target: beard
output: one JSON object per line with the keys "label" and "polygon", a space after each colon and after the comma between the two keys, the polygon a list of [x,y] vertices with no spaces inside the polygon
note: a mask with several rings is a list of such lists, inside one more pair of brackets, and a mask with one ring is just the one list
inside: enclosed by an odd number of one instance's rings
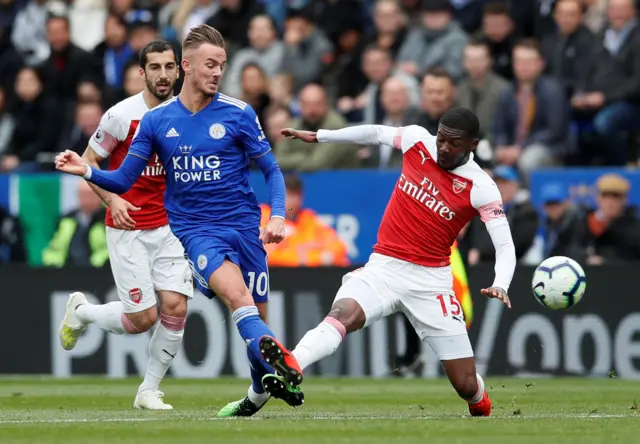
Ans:
{"label": "beard", "polygon": [[167,93],[160,93],[152,82],[147,79],[145,81],[147,88],[155,97],[161,101],[165,101],[168,98],[172,96],[175,84],[172,85],[169,81],[168,84]]}

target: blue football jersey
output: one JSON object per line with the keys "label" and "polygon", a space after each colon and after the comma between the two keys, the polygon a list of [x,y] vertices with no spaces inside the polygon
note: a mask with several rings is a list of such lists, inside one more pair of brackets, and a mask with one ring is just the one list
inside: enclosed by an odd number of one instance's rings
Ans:
{"label": "blue football jersey", "polygon": [[258,228],[260,223],[260,208],[254,192],[249,183],[250,159],[261,157],[271,149],[255,112],[247,103],[218,93],[207,107],[194,114],[190,111],[175,97],[148,112],[143,118],[129,150],[130,154],[148,159],[156,152],[166,171],[166,183],[165,204],[172,230],[177,235],[215,229],[216,226],[241,230]]}

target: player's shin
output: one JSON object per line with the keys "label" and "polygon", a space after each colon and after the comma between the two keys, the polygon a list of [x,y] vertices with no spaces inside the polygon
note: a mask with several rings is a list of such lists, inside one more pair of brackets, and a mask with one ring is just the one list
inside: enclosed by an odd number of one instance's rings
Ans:
{"label": "player's shin", "polygon": [[147,369],[144,380],[139,388],[139,392],[146,390],[158,390],[160,382],[164,377],[171,363],[178,352],[184,336],[184,329],[186,322],[186,317],[181,317],[171,316],[161,313],[160,320],[151,339],[149,346],[149,359]]}
{"label": "player's shin", "polygon": [[303,369],[327,356],[332,355],[337,349],[345,337],[347,332],[346,328],[341,322],[334,318],[330,317],[326,317],[317,327],[307,332],[299,342],[292,353],[297,360],[302,369]]}
{"label": "player's shin", "polygon": [[232,316],[235,323],[241,336],[247,345],[248,349],[248,355],[252,364],[260,366],[255,368],[259,371],[262,370],[266,373],[273,373],[273,368],[262,359],[260,351],[259,342],[260,338],[264,336],[275,336],[266,323],[260,319],[257,306],[245,306],[237,309],[233,312]]}
{"label": "player's shin", "polygon": [[103,330],[116,334],[121,335],[126,333],[135,334],[140,332],[126,316],[124,313],[124,306],[122,302],[118,301],[114,301],[102,305],[84,304],[77,307],[76,311],[76,315],[80,321],[86,324],[90,323],[94,324]]}

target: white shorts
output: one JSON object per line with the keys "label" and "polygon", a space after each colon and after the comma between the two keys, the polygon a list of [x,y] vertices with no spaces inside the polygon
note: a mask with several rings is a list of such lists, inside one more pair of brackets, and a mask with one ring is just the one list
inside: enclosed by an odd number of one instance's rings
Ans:
{"label": "white shorts", "polygon": [[143,311],[157,304],[156,295],[156,290],[173,291],[184,295],[191,299],[193,294],[192,274],[185,256],[183,247],[167,225],[156,229],[129,231],[106,227],[107,243],[111,266],[119,296],[124,305],[124,313],[135,313]]}
{"label": "white shorts", "polygon": [[418,265],[394,258],[373,253],[365,267],[352,271],[344,276],[342,285],[337,294],[334,302],[346,298],[354,299],[362,308],[366,316],[365,326],[399,311],[405,314],[422,340],[428,343],[441,360],[459,359],[473,356],[473,351],[469,340],[462,309],[453,292],[453,277],[450,267],[432,268]]}

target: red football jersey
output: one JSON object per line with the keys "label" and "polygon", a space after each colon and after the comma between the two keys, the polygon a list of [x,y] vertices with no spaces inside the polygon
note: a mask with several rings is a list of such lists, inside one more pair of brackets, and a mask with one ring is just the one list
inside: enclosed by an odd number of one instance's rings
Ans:
{"label": "red football jersey", "polygon": [[[120,102],[107,111],[102,118],[99,126],[90,140],[89,145],[97,154],[104,158],[110,157],[109,164],[109,170],[115,170],[121,165],[127,154],[138,125],[143,116],[149,111],[143,97],[143,93],[139,93]],[[141,210],[128,213],[136,223],[136,230],[154,229],[168,224],[168,219],[164,206],[165,174],[163,165],[155,154],[150,160],[148,165],[129,191],[120,196]],[[114,227],[111,213],[108,208],[105,222],[106,226]]]}
{"label": "red football jersey", "polygon": [[374,248],[375,252],[427,267],[441,267],[450,265],[451,247],[462,228],[478,214],[484,222],[505,217],[500,193],[492,178],[476,164],[472,153],[468,162],[452,171],[444,170],[437,165],[436,138],[419,125],[399,128],[394,141],[394,148],[401,149],[404,153],[402,171],[384,214],[378,233],[378,241]]}

